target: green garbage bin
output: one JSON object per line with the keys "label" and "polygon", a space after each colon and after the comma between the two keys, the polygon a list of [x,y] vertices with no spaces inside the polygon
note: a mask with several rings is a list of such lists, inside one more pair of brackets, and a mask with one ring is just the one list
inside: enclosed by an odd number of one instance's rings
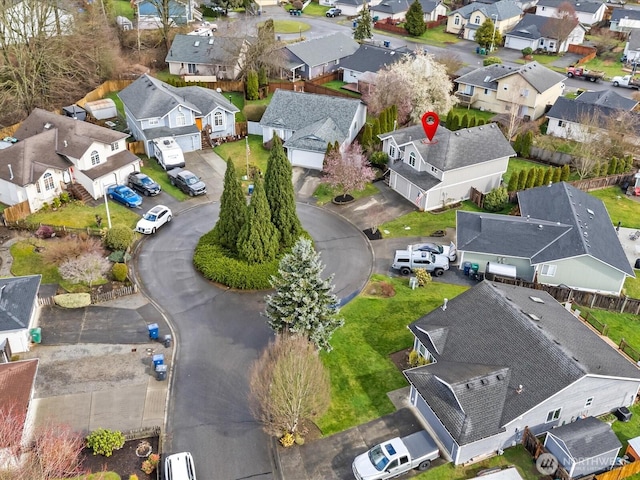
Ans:
{"label": "green garbage bin", "polygon": [[473,274],[477,274],[479,270],[479,265],[476,263],[472,263],[471,266],[471,273]]}
{"label": "green garbage bin", "polygon": [[42,339],[41,333],[41,329],[42,328],[39,327],[35,328],[31,328],[29,332],[31,337],[31,341],[35,343],[40,344]]}
{"label": "green garbage bin", "polygon": [[480,55],[486,55],[486,50],[485,48],[481,48],[480,51]]}

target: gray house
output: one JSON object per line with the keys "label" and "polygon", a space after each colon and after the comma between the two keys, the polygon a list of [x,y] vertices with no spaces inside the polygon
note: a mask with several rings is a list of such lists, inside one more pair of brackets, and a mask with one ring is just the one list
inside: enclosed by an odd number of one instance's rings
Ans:
{"label": "gray house", "polygon": [[389,183],[390,187],[419,208],[426,211],[432,210],[469,198],[471,186],[483,192],[487,192],[498,186],[507,168],[509,159],[515,152],[495,123],[452,132],[440,124],[431,143],[427,140],[422,125],[411,126],[379,135],[382,142],[382,150],[388,154],[390,172]]}
{"label": "gray house", "polygon": [[235,135],[235,113],[239,111],[229,100],[216,91],[196,86],[174,87],[146,74],[137,79],[118,94],[123,103],[128,126],[136,140],[144,142],[146,155],[150,156],[154,154],[152,143],[154,139],[162,137],[173,137],[185,153],[202,149],[201,131],[205,129],[210,130],[210,137],[217,138]]}
{"label": "gray house", "polygon": [[366,106],[362,101],[355,99],[304,93],[278,89],[274,94],[260,122],[263,134],[263,142],[266,143],[272,140],[274,134],[281,138],[288,158],[292,165],[318,170],[322,170],[327,145],[338,142],[341,149],[353,142],[366,120]]}
{"label": "gray house", "polygon": [[240,73],[245,51],[247,47],[247,40],[231,37],[184,35],[178,34],[174,38],[165,60],[169,66],[169,70],[171,74],[184,76],[188,80],[214,82],[221,80],[235,80]]}
{"label": "gray house", "polygon": [[635,29],[640,29],[640,11],[634,9],[614,8],[610,20],[610,30],[618,32],[629,32]]}
{"label": "gray house", "polygon": [[41,275],[28,276],[0,279],[0,344],[8,340],[9,350],[12,354],[16,354],[29,351],[31,343],[30,329],[36,327],[40,310],[37,299],[41,280]]}
{"label": "gray house", "polygon": [[[371,7],[371,15],[381,20],[389,18],[396,20],[404,19],[409,8],[413,2],[412,0],[384,0]],[[424,14],[423,18],[425,22],[436,21],[441,17],[445,17],[448,12],[448,7],[444,5],[441,1],[431,0],[419,0],[422,9]]]}
{"label": "gray house", "polygon": [[[371,74],[376,75],[378,71],[401,60],[405,55],[412,54],[412,51],[406,47],[402,47],[394,49],[363,43],[359,47],[353,54],[345,58],[341,61],[340,68],[343,72],[343,82],[358,84],[365,73],[368,73],[367,80],[371,81]],[[364,93],[362,89],[359,89],[360,93]]]}
{"label": "gray house", "polygon": [[457,211],[457,246],[461,266],[466,262],[477,263],[483,272],[487,262],[493,262],[516,265],[518,278],[548,285],[565,285],[574,289],[619,295],[627,276],[633,277],[634,273],[621,245],[610,217],[602,201],[563,182],[517,192],[521,216],[513,216]]}
{"label": "gray house", "polygon": [[640,59],[640,29],[632,29],[627,41],[623,52],[628,62],[639,61]]}
{"label": "gray house", "polygon": [[563,41],[559,42],[555,34],[560,28],[558,25],[562,22],[568,22],[572,20],[568,19],[562,19],[531,14],[525,14],[519,23],[509,32],[504,35],[504,47],[520,51],[526,48],[531,48],[533,51],[542,50],[546,52],[566,52],[570,44],[582,45],[587,30],[578,22],[577,18],[573,20],[574,25],[573,29]]}
{"label": "gray house", "polygon": [[338,70],[342,60],[357,51],[360,45],[351,36],[338,32],[329,35],[287,45],[283,47],[286,66],[281,75],[292,80],[311,79]]}
{"label": "gray house", "polygon": [[606,471],[613,467],[622,445],[611,428],[610,424],[601,421],[594,417],[588,417],[559,427],[547,432],[544,444],[551,454],[555,456],[572,478],[579,478],[591,474]]}
{"label": "gray house", "polygon": [[484,281],[412,323],[409,327],[414,336],[414,349],[431,363],[404,371],[411,386],[410,399],[439,441],[442,448],[457,465],[520,443],[525,426],[538,435],[586,416],[597,416],[634,403],[640,384],[640,370],[544,291]]}

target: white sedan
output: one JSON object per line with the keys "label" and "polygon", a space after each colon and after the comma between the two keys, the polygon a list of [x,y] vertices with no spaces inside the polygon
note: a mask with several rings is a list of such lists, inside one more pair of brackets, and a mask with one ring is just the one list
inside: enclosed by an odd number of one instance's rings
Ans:
{"label": "white sedan", "polygon": [[138,221],[135,231],[145,234],[152,234],[156,232],[156,230],[166,223],[169,223],[172,219],[172,213],[170,209],[163,205],[157,205],[150,210]]}

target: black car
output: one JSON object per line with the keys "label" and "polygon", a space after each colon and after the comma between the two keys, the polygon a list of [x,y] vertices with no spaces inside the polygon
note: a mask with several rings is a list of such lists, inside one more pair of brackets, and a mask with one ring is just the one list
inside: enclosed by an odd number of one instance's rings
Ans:
{"label": "black car", "polygon": [[145,174],[138,172],[134,172],[129,175],[128,179],[128,183],[129,187],[133,189],[146,196],[155,196],[161,192],[161,188],[159,184],[158,184]]}

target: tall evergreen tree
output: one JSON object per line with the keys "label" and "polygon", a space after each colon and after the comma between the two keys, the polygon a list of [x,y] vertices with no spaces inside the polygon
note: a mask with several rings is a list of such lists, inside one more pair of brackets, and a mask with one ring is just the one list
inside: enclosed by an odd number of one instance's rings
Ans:
{"label": "tall evergreen tree", "polygon": [[370,149],[373,143],[372,132],[372,128],[370,124],[369,123],[365,123],[362,134],[361,142],[362,146],[366,149]]}
{"label": "tall evergreen tree", "polygon": [[561,179],[562,169],[559,167],[555,167],[553,171],[553,180],[552,178],[553,183],[557,183],[561,181]]}
{"label": "tall evergreen tree", "polygon": [[448,113],[446,117],[445,124],[448,129],[450,129],[454,113],[452,108]]}
{"label": "tall evergreen tree", "polygon": [[259,99],[259,79],[258,74],[255,70],[251,70],[247,73],[246,88],[246,95],[248,100],[255,100]]}
{"label": "tall evergreen tree", "polygon": [[268,77],[266,69],[264,66],[260,66],[258,73],[258,82],[260,87],[262,87],[268,85]]}
{"label": "tall evergreen tree", "polygon": [[255,182],[255,186],[248,210],[247,220],[240,232],[238,238],[238,252],[240,257],[249,263],[263,263],[275,259],[279,251],[279,232],[273,224],[271,220],[271,214],[262,182],[258,177]]}
{"label": "tall evergreen tree", "polygon": [[460,124],[460,128],[463,129],[463,128],[467,128],[469,123],[469,118],[467,114],[465,113],[462,117]]}
{"label": "tall evergreen tree", "polygon": [[536,186],[540,186],[544,185],[545,168],[539,167],[537,168],[536,169]]}
{"label": "tall evergreen tree", "polygon": [[447,125],[447,128],[451,131],[455,131],[459,129],[460,121],[460,117],[456,114],[454,114],[452,118],[451,125],[452,126]]}
{"label": "tall evergreen tree", "polygon": [[530,189],[528,188],[532,188],[535,186],[536,176],[536,169],[537,168],[533,167],[528,170],[526,180],[525,188]]}
{"label": "tall evergreen tree", "polygon": [[566,164],[562,166],[561,173],[561,181],[565,181],[565,182],[569,180],[570,172],[570,168],[568,164]]}
{"label": "tall evergreen tree", "polygon": [[424,21],[424,12],[419,0],[415,0],[410,6],[405,16],[406,24],[405,22],[405,27],[408,33],[413,36],[418,37],[425,33],[426,29],[426,25]]}
{"label": "tall evergreen tree", "polygon": [[518,185],[517,190],[520,191],[525,189],[528,175],[528,171],[524,169],[519,171],[518,178]]}
{"label": "tall evergreen tree", "polygon": [[475,116],[471,116],[469,119],[468,126],[469,128],[477,126],[476,125],[476,118]]}
{"label": "tall evergreen tree", "polygon": [[330,340],[334,331],[344,324],[337,307],[337,298],[332,292],[333,275],[326,279],[321,278],[324,267],[320,259],[320,254],[315,251],[309,239],[299,238],[291,252],[282,258],[277,275],[273,276],[271,283],[276,292],[266,297],[266,314],[269,326],[276,332],[290,332],[304,335],[319,348],[327,351],[331,350]]}
{"label": "tall evergreen tree", "polygon": [[509,179],[507,190],[509,192],[513,192],[518,190],[518,182],[520,170],[512,173]]}
{"label": "tall evergreen tree", "polygon": [[545,171],[543,181],[543,185],[548,185],[552,183],[553,173],[553,167],[549,166],[551,167],[546,168]]}
{"label": "tall evergreen tree", "polygon": [[238,236],[247,219],[247,207],[245,198],[241,184],[236,174],[235,167],[233,162],[230,158],[227,162],[224,180],[224,186],[220,201],[220,211],[219,218],[214,227],[213,231],[214,239],[218,244],[232,252],[237,254],[237,248]]}
{"label": "tall evergreen tree", "polygon": [[357,41],[361,41],[373,38],[372,25],[372,18],[367,3],[363,0],[362,8],[359,15],[357,19],[357,24],[354,31],[354,39]]}
{"label": "tall evergreen tree", "polygon": [[283,248],[291,247],[297,240],[302,230],[300,222],[297,216],[294,191],[292,181],[292,170],[291,165],[285,154],[280,138],[274,135],[272,148],[270,152],[265,178],[265,191],[271,214],[271,221],[280,233],[280,243]]}

